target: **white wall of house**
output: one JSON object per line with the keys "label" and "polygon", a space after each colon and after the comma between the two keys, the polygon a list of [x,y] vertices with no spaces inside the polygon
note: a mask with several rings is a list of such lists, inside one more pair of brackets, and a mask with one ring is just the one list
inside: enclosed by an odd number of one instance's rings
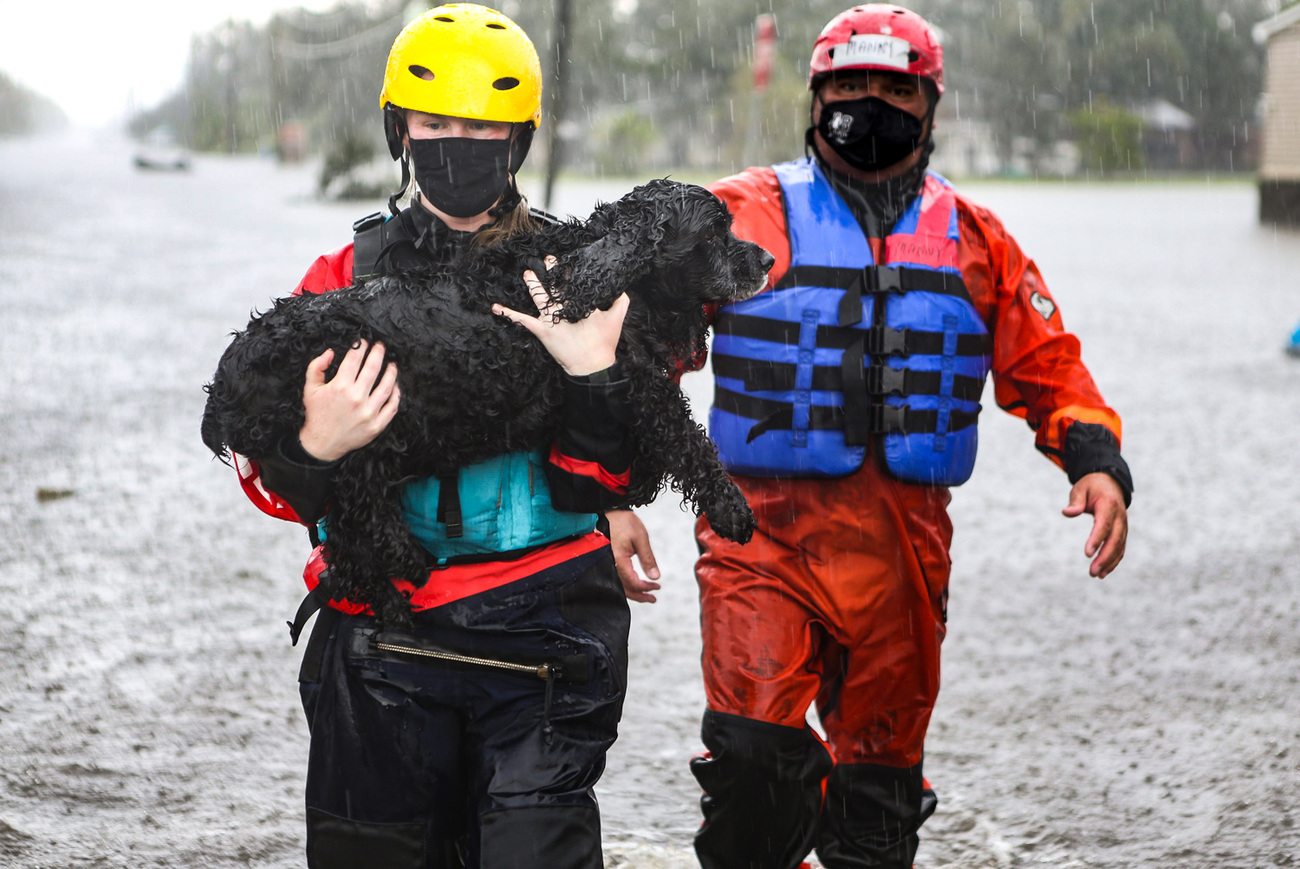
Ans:
{"label": "white wall of house", "polygon": [[1265,179],[1300,181],[1300,6],[1292,7],[1275,18],[1261,25],[1255,34],[1267,41],[1267,69],[1265,81],[1263,132],[1260,168],[1260,178]]}

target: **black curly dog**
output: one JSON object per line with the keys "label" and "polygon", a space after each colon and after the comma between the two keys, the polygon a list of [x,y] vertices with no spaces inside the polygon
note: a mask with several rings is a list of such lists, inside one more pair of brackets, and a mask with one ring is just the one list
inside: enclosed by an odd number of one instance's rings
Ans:
{"label": "black curly dog", "polygon": [[[368,602],[385,623],[404,624],[410,608],[386,578],[401,577],[418,587],[428,578],[429,555],[411,535],[400,510],[403,485],[416,477],[443,476],[496,455],[546,446],[557,432],[563,386],[562,369],[526,330],[490,312],[494,301],[521,311],[536,310],[521,273],[533,267],[560,308],[556,316],[575,322],[627,292],[631,301],[616,354],[630,383],[631,429],[635,447],[627,505],[646,505],[668,484],[726,538],[746,543],[754,527],[753,513],[718,460],[715,446],[691,416],[687,400],[673,376],[679,364],[703,353],[707,325],[704,305],[748,298],[765,286],[772,255],[730,233],[731,216],[723,203],[702,187],[657,179],[598,209],[585,221],[568,221],[467,253],[456,265],[381,277],[337,291],[282,299],[234,336],[209,386],[202,427],[203,443],[225,460],[231,450],[253,459],[277,454],[280,442],[303,426],[302,392],[307,364],[327,348],[335,349],[335,366],[356,340],[382,341],[398,372],[401,401],[398,414],[378,439],[340,459],[335,471],[325,586],[332,599]],[[559,261],[546,273],[539,264],[548,253]]]}

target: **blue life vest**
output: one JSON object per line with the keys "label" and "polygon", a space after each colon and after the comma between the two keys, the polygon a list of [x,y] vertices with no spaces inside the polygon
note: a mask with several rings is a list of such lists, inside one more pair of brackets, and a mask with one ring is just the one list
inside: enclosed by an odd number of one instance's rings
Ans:
{"label": "blue life vest", "polygon": [[968,293],[959,268],[956,199],[946,179],[928,172],[922,190],[885,240],[885,263],[877,264],[861,227],[812,159],[807,159],[774,166],[782,190],[791,247],[791,267],[776,287],[749,299],[724,306],[715,320],[712,354],[716,386],[709,427],[725,468],[736,473],[764,476],[839,476],[861,468],[867,444],[874,436],[888,472],[902,480],[931,485],[955,486],[969,479],[976,455],[979,400],[991,362],[991,338]]}
{"label": "blue life vest", "polygon": [[[476,557],[524,549],[592,531],[598,518],[595,514],[559,511],[552,505],[542,450],[501,455],[479,464],[460,469],[455,483],[457,488],[459,516],[445,516],[447,500],[442,498],[442,483],[436,476],[408,483],[403,491],[402,507],[405,520],[419,543],[442,565],[452,558]],[[320,521],[317,532],[323,542],[328,537],[328,516]]]}

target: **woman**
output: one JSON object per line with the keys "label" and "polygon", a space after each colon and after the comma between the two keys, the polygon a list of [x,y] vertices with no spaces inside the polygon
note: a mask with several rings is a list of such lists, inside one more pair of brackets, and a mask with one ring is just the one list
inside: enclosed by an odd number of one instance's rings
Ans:
{"label": "woman", "polygon": [[[524,272],[540,309],[538,316],[497,309],[539,338],[568,374],[564,425],[548,451],[503,456],[461,471],[458,478],[410,482],[403,497],[407,522],[430,554],[430,579],[411,595],[414,628],[408,633],[387,632],[365,608],[346,601],[315,601],[310,594],[294,628],[322,603],[299,679],[311,737],[306,793],[309,867],[602,867],[598,810],[592,790],[616,734],[625,683],[628,612],[605,536],[596,531],[597,514],[619,502],[631,458],[623,412],[626,392],[614,354],[628,300],[575,324],[551,322],[545,292],[531,272]],[[529,211],[513,182],[540,117],[540,68],[534,47],[515,22],[486,7],[460,4],[436,8],[410,23],[391,47],[381,98],[390,148],[402,165],[404,190],[412,173],[419,191],[408,208],[376,216],[357,222],[354,243],[316,260],[296,292],[321,292],[348,285],[354,278],[425,262],[453,262],[471,245],[488,244],[534,226],[543,216]],[[311,363],[304,386],[305,423],[271,460],[239,463],[244,490],[267,513],[309,525],[328,524],[332,464],[382,433],[401,404],[396,372],[380,345],[357,344],[346,353],[329,381],[330,350]],[[304,575],[313,589],[326,565],[327,541],[314,552]]]}

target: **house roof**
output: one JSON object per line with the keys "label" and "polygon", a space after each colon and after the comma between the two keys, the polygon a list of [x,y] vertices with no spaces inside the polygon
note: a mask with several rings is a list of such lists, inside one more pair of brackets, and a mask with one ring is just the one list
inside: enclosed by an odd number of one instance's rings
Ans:
{"label": "house roof", "polygon": [[1160,131],[1195,129],[1196,121],[1192,115],[1163,99],[1157,99],[1142,105],[1137,109],[1137,113],[1148,126]]}
{"label": "house roof", "polygon": [[1252,36],[1257,44],[1264,44],[1275,34],[1300,23],[1300,3],[1295,3],[1277,14],[1273,17],[1257,24],[1252,29]]}

